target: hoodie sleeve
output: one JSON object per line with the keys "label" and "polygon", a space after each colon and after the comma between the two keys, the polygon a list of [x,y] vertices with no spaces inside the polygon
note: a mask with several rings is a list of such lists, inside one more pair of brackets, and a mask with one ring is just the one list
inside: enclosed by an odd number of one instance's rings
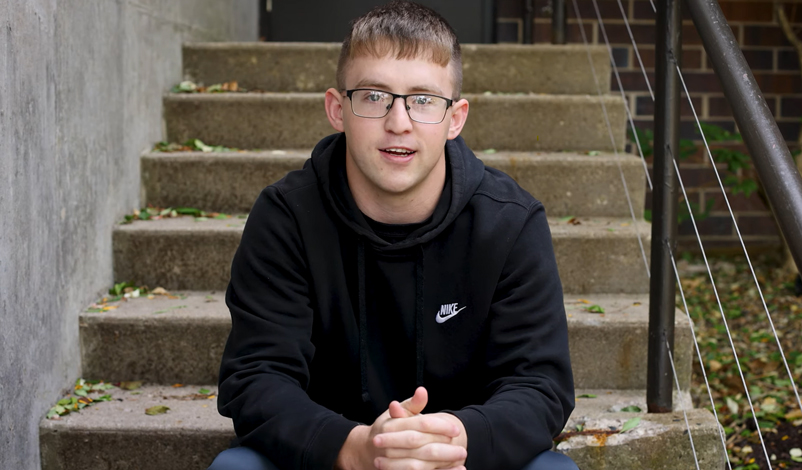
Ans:
{"label": "hoodie sleeve", "polygon": [[278,189],[269,186],[261,193],[248,218],[239,247],[233,261],[226,301],[231,313],[232,327],[223,355],[220,373],[218,408],[221,414],[231,418],[241,445],[253,448],[261,452],[281,469],[331,469],[347,436],[356,423],[312,401],[306,392],[310,377],[309,368],[314,352],[312,341],[313,310],[302,243],[293,216]]}
{"label": "hoodie sleeve", "polygon": [[569,356],[567,326],[561,286],[552,245],[550,232],[542,204],[534,201],[521,231],[510,252],[497,285],[489,315],[489,339],[486,356],[489,378],[486,388],[488,398],[483,405],[472,405],[452,413],[462,420],[468,436],[468,454],[466,465],[468,469],[520,470],[542,451],[551,449],[553,438],[561,432],[574,406],[574,388]]}

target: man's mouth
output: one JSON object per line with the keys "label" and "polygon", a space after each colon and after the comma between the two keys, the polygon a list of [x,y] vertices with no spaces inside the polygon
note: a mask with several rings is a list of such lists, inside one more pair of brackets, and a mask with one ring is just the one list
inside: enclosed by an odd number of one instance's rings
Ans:
{"label": "man's mouth", "polygon": [[417,152],[409,149],[394,147],[381,149],[379,150],[381,151],[394,156],[403,157],[411,156],[413,154]]}

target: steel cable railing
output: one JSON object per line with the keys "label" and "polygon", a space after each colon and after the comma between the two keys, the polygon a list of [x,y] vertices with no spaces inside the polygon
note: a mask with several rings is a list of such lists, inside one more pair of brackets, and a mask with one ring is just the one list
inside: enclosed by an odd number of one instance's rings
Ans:
{"label": "steel cable railing", "polygon": [[[738,226],[716,166],[679,66],[674,55],[669,55],[676,69],[706,148],[707,154],[714,171],[736,231],[776,342],[798,404],[802,410],[802,403],[789,366],[756,274]],[[771,459],[766,448],[749,391],[726,319],[712,272],[710,268],[679,170],[675,156],[668,145],[671,160],[686,203],[718,304],[746,396],[767,463],[771,469]],[[651,189],[652,184],[646,167],[642,149],[628,106],[609,40],[607,36],[602,17],[596,0],[592,0],[599,26],[609,54],[611,63],[635,139],[635,143],[644,165],[646,176]],[[667,248],[671,255],[672,268],[679,286],[685,312],[688,317],[696,352],[701,368],[713,412],[718,423],[718,416],[693,325],[670,244],[666,243]],[[620,0],[617,0],[640,67],[653,101],[655,98],[626,15]],[[590,58],[589,48],[577,2],[572,0],[579,28]],[[666,345],[677,390],[681,393],[670,346],[666,338]],[[699,466],[689,423],[683,407],[688,432],[697,467]],[[606,111],[606,107],[602,104],[605,119],[611,139],[614,143],[611,126]],[[725,457],[727,456],[726,443],[723,430],[719,425],[719,432]],[[589,60],[599,96],[601,91],[592,61]],[[626,189],[626,181],[619,165],[624,186]],[[653,10],[657,12],[654,3],[650,0]],[[727,460],[728,468],[732,468],[728,457]],[[628,191],[624,190],[630,203]]]}
{"label": "steel cable railing", "polygon": [[[610,59],[611,66],[617,81],[618,86],[622,96],[622,100],[627,113],[632,130],[633,135],[638,136],[627,105],[623,87],[620,78],[614,58],[612,50],[596,0],[592,0],[600,30],[605,41]],[[589,43],[585,34],[582,17],[578,5],[577,0],[572,0],[575,14],[579,27],[582,38],[587,50],[589,62],[599,96],[601,102],[602,94],[597,75],[590,56]],[[687,418],[687,413],[683,405],[681,405],[681,410],[685,419],[686,427],[688,434],[696,467],[699,468],[699,464],[691,429],[690,424]],[[668,351],[671,368],[678,391],[681,397],[681,392],[672,353],[669,346]],[[692,318],[688,314],[688,319],[690,323],[692,332],[692,336],[700,363],[702,363],[702,359],[697,340],[694,331]],[[640,141],[636,139],[636,144],[643,162],[646,177],[650,184],[650,188],[652,187],[647,168],[646,168]],[[602,104],[604,116],[610,135],[611,141],[615,142],[612,132],[612,128],[606,111],[606,107]],[[725,457],[727,456],[726,445],[723,430],[719,425],[719,433],[722,443],[722,447]],[[631,205],[625,177],[619,164],[619,170],[621,177],[624,182],[625,194]],[[630,37],[635,45],[635,40],[631,33],[631,29],[627,28],[630,32]],[[708,388],[711,403],[714,403],[712,394]],[[648,76],[643,68],[644,78],[648,81]],[[647,263],[647,276],[651,274]],[[705,383],[709,382],[705,373]],[[674,272],[679,280],[679,275],[677,271]],[[665,343],[668,345],[667,338]],[[684,300],[684,292],[682,296]],[[716,420],[718,422],[717,413]],[[651,92],[651,86],[649,88]]]}
{"label": "steel cable railing", "polygon": [[646,271],[648,276],[650,273],[649,263],[645,251],[642,238],[640,231],[626,180],[621,166],[617,143],[615,139],[606,106],[603,99],[601,87],[593,63],[589,48],[587,48],[588,42],[582,24],[581,16],[578,9],[577,0],[572,0],[574,8],[580,27],[580,31],[585,44],[591,71],[597,91],[604,118],[614,153],[617,167],[621,176],[622,184],[627,201],[634,229],[636,232],[638,241]]}

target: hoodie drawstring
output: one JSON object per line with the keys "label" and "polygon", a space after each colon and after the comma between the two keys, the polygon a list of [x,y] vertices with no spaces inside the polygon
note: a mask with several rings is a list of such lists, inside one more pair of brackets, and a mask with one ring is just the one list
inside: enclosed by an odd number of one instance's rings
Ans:
{"label": "hoodie drawstring", "polygon": [[359,329],[359,346],[362,401],[367,403],[370,399],[370,395],[368,389],[367,362],[368,355],[367,346],[367,329],[366,306],[366,297],[365,250],[365,242],[362,237],[358,237],[357,248],[358,291]]}
{"label": "hoodie drawstring", "polygon": [[424,250],[421,244],[419,254],[416,264],[416,303],[415,326],[416,348],[416,388],[423,385],[424,375],[424,346],[423,323],[424,293]]}
{"label": "hoodie drawstring", "polygon": [[[358,294],[359,338],[359,351],[361,383],[361,397],[363,402],[370,402],[370,394],[368,390],[368,376],[367,372],[368,346],[366,294],[365,242],[362,237],[358,237],[357,248]],[[424,251],[423,246],[419,246],[420,250],[416,260],[416,294],[415,329],[416,357],[416,388],[424,384],[424,341],[423,326],[424,292],[425,279],[424,272]]]}

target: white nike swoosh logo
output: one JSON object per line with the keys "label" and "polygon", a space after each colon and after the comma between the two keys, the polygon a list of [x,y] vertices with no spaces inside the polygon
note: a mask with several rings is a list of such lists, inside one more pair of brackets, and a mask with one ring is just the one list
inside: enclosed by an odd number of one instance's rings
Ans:
{"label": "white nike swoosh logo", "polygon": [[457,309],[453,310],[455,311],[449,315],[445,316],[441,316],[440,313],[436,314],[436,322],[440,324],[441,324],[457,315],[459,313],[466,308],[465,305],[464,307]]}

